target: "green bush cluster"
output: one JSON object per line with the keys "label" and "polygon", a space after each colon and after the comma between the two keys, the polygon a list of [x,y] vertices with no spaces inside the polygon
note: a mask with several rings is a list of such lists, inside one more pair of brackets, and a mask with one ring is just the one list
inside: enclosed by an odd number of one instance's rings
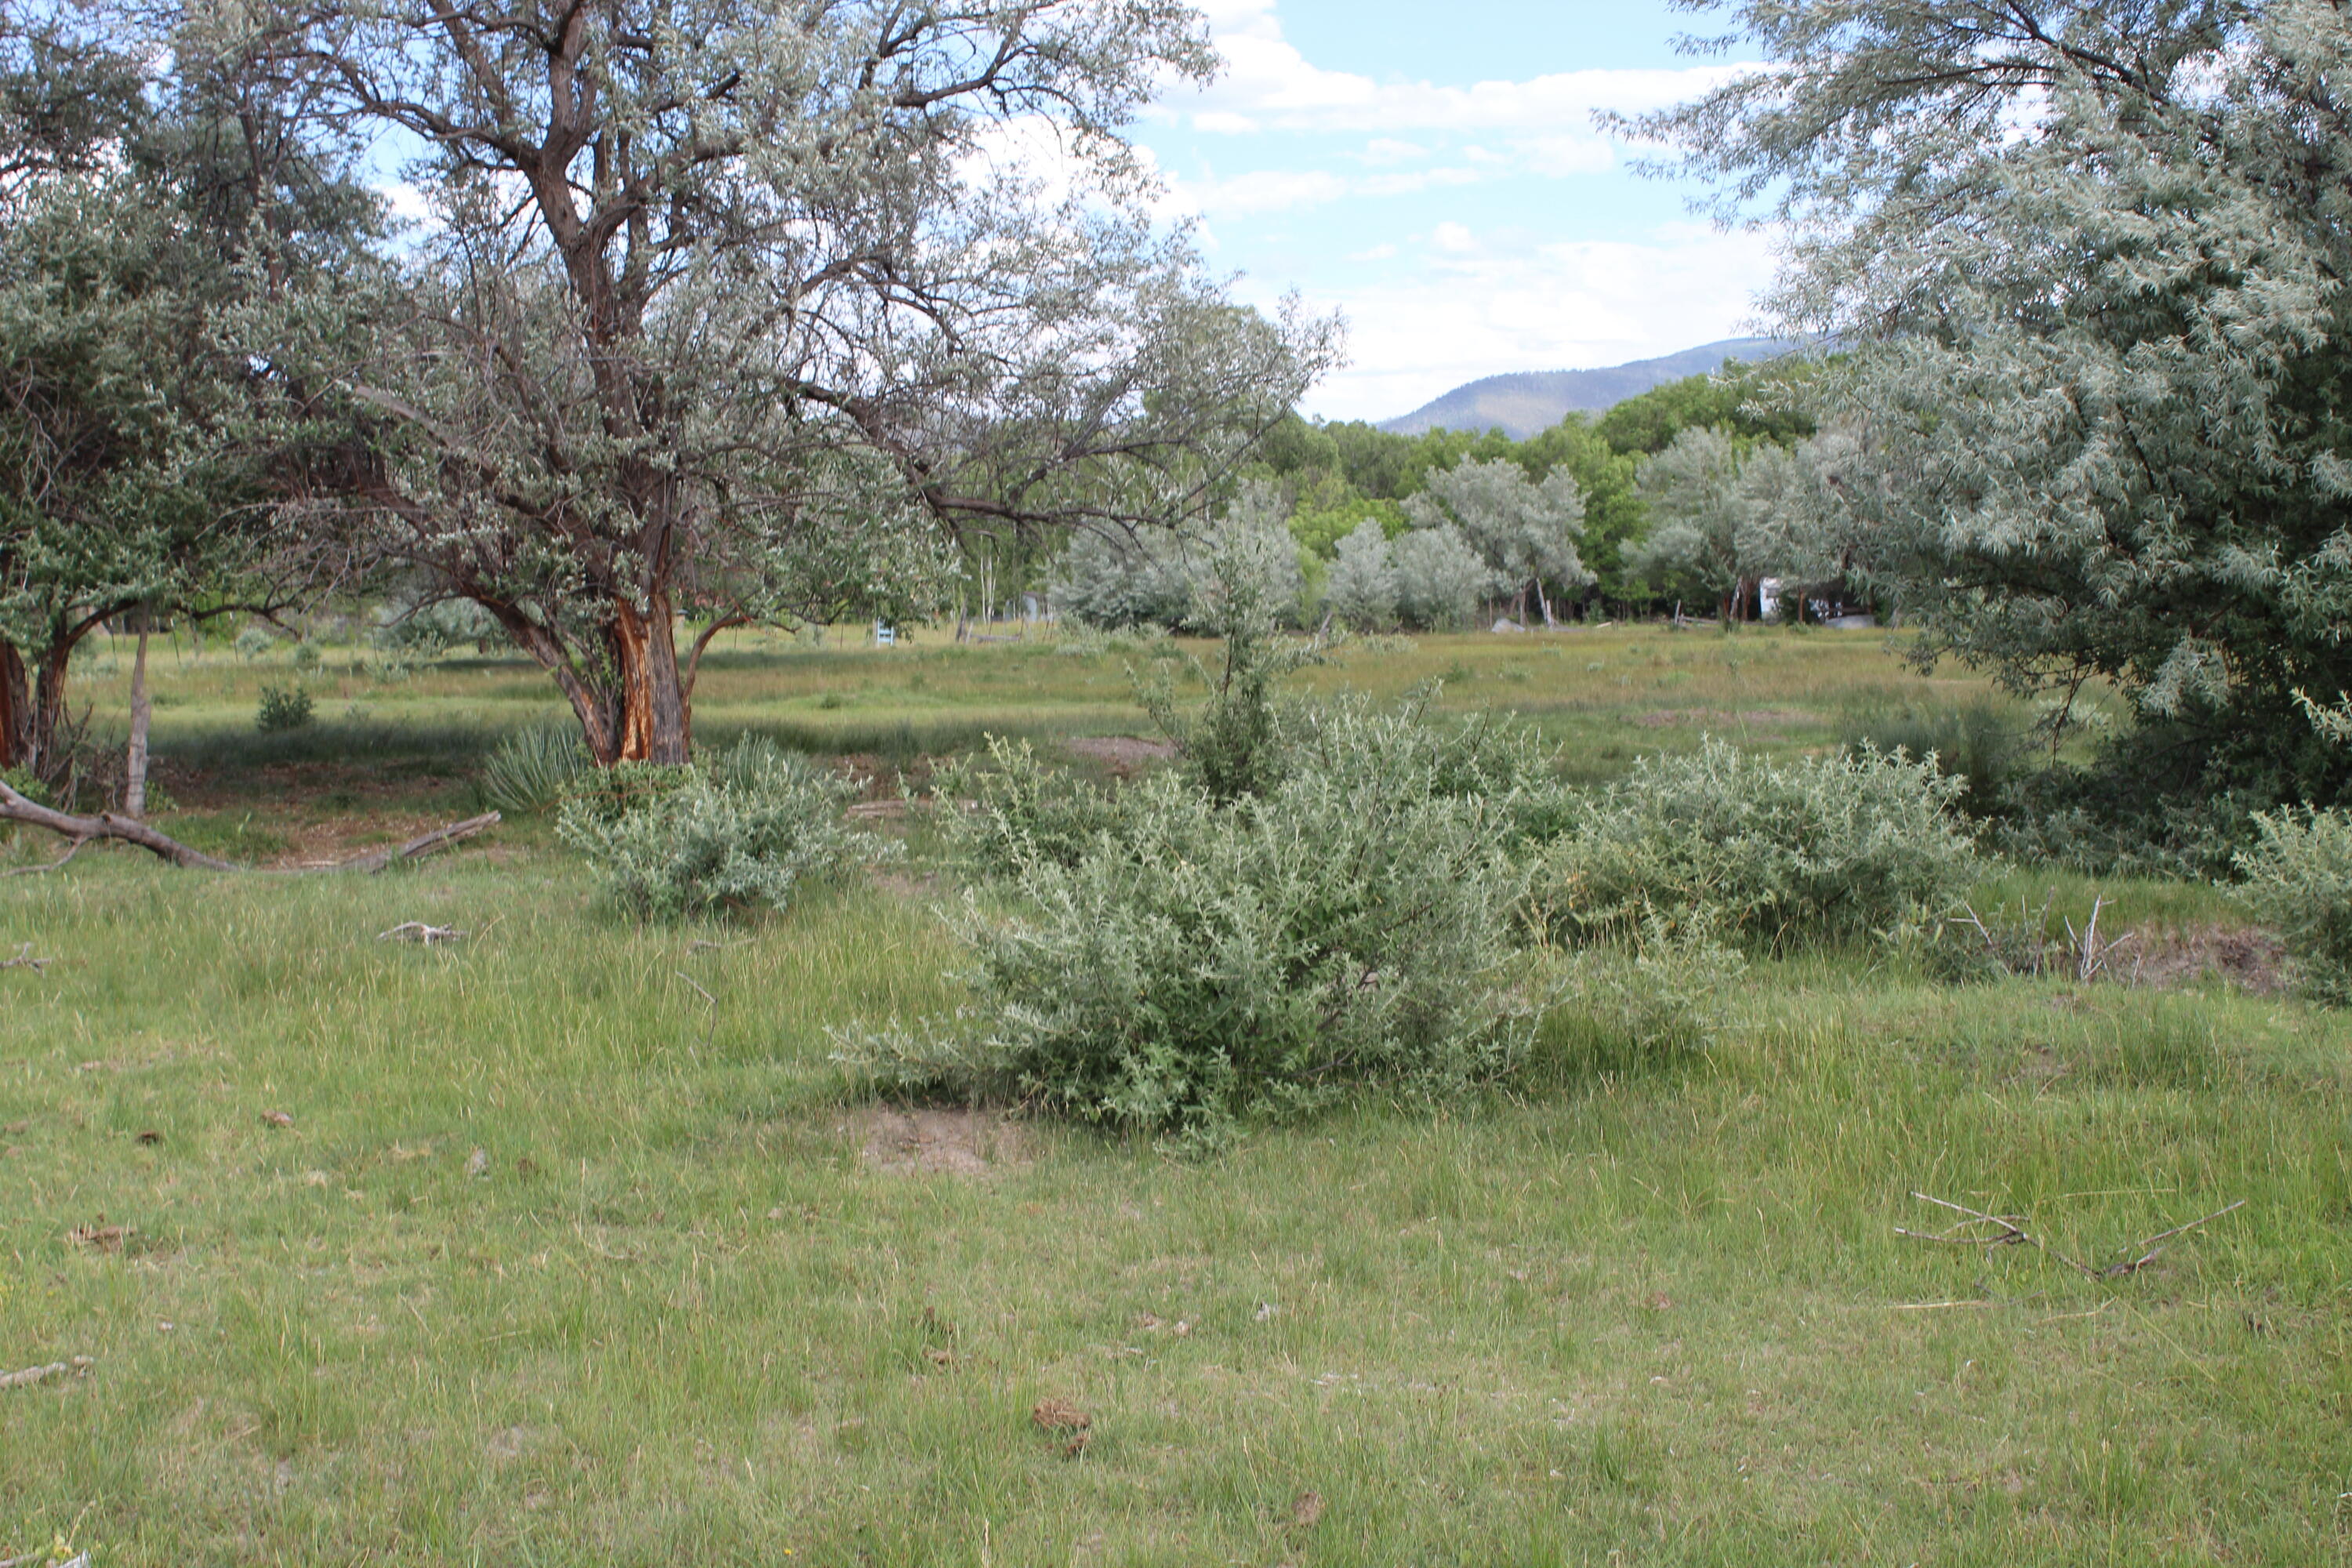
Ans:
{"label": "green bush cluster", "polygon": [[266,685],[261,688],[256,719],[256,728],[262,733],[279,733],[308,728],[314,719],[314,703],[310,692],[299,685],[286,688]]}
{"label": "green bush cluster", "polygon": [[2256,843],[2235,857],[2243,881],[2239,895],[2258,919],[2277,928],[2308,994],[2333,1006],[2352,1004],[2352,815],[2339,809],[2255,813]]}
{"label": "green bush cluster", "polygon": [[1322,712],[1265,791],[1223,805],[1180,769],[1160,773],[1083,807],[1040,809],[1031,758],[1004,750],[974,816],[981,866],[1002,868],[989,901],[969,900],[956,926],[973,960],[974,1012],[962,1027],[860,1036],[845,1054],[887,1089],[1012,1097],[1090,1120],[1213,1144],[1245,1120],[1296,1115],[1366,1083],[1440,1094],[1507,1073],[1526,1048],[1531,1012],[1508,977],[1527,862],[1508,850],[1512,829],[1483,795],[1445,793],[1450,782],[1512,773],[1528,753],[1505,750],[1490,726],[1439,731],[1352,702]]}
{"label": "green bush cluster", "polygon": [[748,737],[702,767],[675,767],[634,763],[582,777],[568,794],[558,816],[558,837],[586,857],[607,892],[621,905],[645,917],[667,918],[761,904],[784,909],[803,884],[835,878],[857,865],[895,858],[901,847],[850,826],[842,815],[855,787],[759,737]]}
{"label": "green bush cluster", "polygon": [[1954,807],[1962,784],[1925,762],[1864,746],[1848,754],[1779,763],[1712,740],[1693,754],[1643,759],[1629,777],[1591,800],[1549,852],[1536,895],[1555,931],[1570,940],[1635,937],[1651,911],[1706,910],[1732,941],[1777,949],[1816,942],[1898,938],[1949,908],[1979,877],[1981,868],[1969,831]]}

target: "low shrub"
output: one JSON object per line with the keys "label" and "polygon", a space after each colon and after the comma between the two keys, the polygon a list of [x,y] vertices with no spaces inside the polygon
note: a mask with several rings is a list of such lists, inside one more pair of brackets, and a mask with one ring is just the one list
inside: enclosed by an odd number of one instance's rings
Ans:
{"label": "low shrub", "polygon": [[1969,832],[1953,809],[1961,784],[1927,763],[1864,747],[1853,753],[1780,763],[1711,740],[1693,754],[1643,759],[1629,776],[1589,802],[1552,848],[1536,893],[1556,932],[1572,941],[1632,937],[1650,911],[1706,910],[1727,939],[1769,947],[1902,936],[1951,906],[1978,879],[1982,869]]}
{"label": "low shrub", "polygon": [[314,715],[313,699],[308,690],[299,686],[286,688],[266,685],[261,688],[255,725],[261,733],[280,733],[304,729],[311,724]]}
{"label": "low shrub", "polygon": [[620,904],[643,916],[665,918],[762,904],[783,910],[803,883],[836,878],[857,865],[895,858],[901,847],[849,826],[842,813],[856,786],[820,771],[761,737],[748,737],[699,768],[629,764],[580,779],[567,795],[558,816],[558,837],[587,858],[605,889]]}
{"label": "low shrub", "polygon": [[495,748],[484,765],[481,787],[486,803],[509,816],[535,814],[557,808],[578,780],[594,765],[577,725],[558,723],[536,726],[511,733]]}
{"label": "low shrub", "polygon": [[985,758],[969,757],[936,771],[933,780],[934,798],[942,804],[945,837],[968,869],[985,879],[1017,878],[1024,866],[1040,863],[1074,866],[1101,834],[1117,832],[1122,817],[1118,801],[1107,791],[1039,761],[1029,742],[992,735],[987,739]]}
{"label": "low shrub", "polygon": [[2314,998],[2337,1007],[2352,1002],[2352,815],[2339,809],[2254,813],[2255,845],[2236,854],[2236,866],[2243,880],[2238,895],[2259,920],[2275,927],[2299,969],[2302,988]]}
{"label": "low shrub", "polygon": [[1115,796],[1116,826],[1077,838],[994,829],[1020,900],[1009,914],[970,899],[955,925],[972,959],[976,1005],[962,1026],[866,1034],[845,1042],[844,1057],[889,1090],[1014,1098],[1092,1121],[1214,1145],[1245,1121],[1298,1115],[1366,1083],[1441,1095],[1507,1072],[1525,1051],[1532,1015],[1503,973],[1516,944],[1515,907],[1526,883],[1483,799],[1438,794],[1409,728],[1357,705],[1332,710],[1311,738],[1322,765],[1290,768],[1266,792],[1223,805],[1177,772],[1154,774]]}

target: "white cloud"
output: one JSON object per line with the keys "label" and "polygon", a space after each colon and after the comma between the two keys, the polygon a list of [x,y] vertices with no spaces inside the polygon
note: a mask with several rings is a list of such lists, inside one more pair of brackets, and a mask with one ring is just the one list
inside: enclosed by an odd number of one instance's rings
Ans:
{"label": "white cloud", "polygon": [[1456,86],[1421,81],[1378,82],[1368,76],[1318,68],[1284,38],[1272,0],[1223,0],[1204,6],[1227,69],[1206,88],[1171,94],[1163,110],[1186,115],[1196,129],[1212,132],[1239,132],[1268,128],[1297,131],[1396,132],[1410,130],[1523,132],[1539,135],[1586,130],[1595,110],[1642,112],[1688,100],[1754,68],[1739,64],[1712,64],[1676,69],[1594,69]]}
{"label": "white cloud", "polygon": [[1360,157],[1362,162],[1376,164],[1415,161],[1430,156],[1429,150],[1417,144],[1389,138],[1375,138],[1367,143]]}
{"label": "white cloud", "polygon": [[1752,297],[1772,278],[1775,242],[1766,235],[1673,226],[1636,242],[1578,240],[1496,253],[1459,225],[1440,224],[1430,237],[1438,253],[1412,271],[1357,287],[1310,293],[1310,306],[1343,310],[1349,319],[1351,365],[1310,394],[1307,406],[1324,417],[1380,419],[1402,415],[1466,381],[1504,372],[1589,368],[1672,353],[1748,330]]}

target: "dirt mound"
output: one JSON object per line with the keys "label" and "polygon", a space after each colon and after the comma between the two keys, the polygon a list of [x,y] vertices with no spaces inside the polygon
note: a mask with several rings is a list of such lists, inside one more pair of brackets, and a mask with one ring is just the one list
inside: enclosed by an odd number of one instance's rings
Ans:
{"label": "dirt mound", "polygon": [[2129,956],[2120,952],[2110,962],[2122,977],[2138,984],[2166,989],[2196,983],[2214,974],[2241,988],[2258,994],[2271,994],[2284,988],[2289,979],[2284,945],[2273,933],[2257,929],[2209,924],[2179,928],[2154,928],[2139,931]]}
{"label": "dirt mound", "polygon": [[849,1125],[862,1134],[863,1157],[877,1169],[897,1173],[941,1173],[975,1176],[1029,1157],[1024,1126],[1003,1112],[974,1110],[896,1110],[884,1108],[862,1113]]}
{"label": "dirt mound", "polygon": [[1171,742],[1129,736],[1076,737],[1066,742],[1067,749],[1076,755],[1102,763],[1115,777],[1125,779],[1150,766],[1173,760],[1177,748]]}

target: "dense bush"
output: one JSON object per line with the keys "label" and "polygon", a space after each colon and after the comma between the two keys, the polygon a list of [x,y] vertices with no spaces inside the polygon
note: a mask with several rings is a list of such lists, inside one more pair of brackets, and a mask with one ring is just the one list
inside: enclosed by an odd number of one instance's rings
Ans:
{"label": "dense bush", "polygon": [[1632,935],[1650,911],[1706,910],[1732,940],[1769,946],[1898,935],[1948,909],[1979,878],[1979,865],[1970,836],[1951,807],[1961,785],[1927,763],[1864,748],[1858,753],[1779,763],[1713,741],[1693,754],[1641,760],[1631,776],[1591,801],[1554,847],[1537,893],[1557,930],[1573,939]]}
{"label": "dense bush", "polygon": [[551,810],[560,805],[576,782],[594,765],[577,724],[557,723],[531,727],[510,734],[494,750],[485,764],[481,791],[488,805],[512,816]]}
{"label": "dense bush", "polygon": [[[1287,767],[1265,792],[1223,805],[1174,770],[1131,785],[1114,799],[1118,822],[1072,844],[1068,835],[994,827],[1017,900],[1009,914],[973,900],[957,923],[974,962],[975,1027],[864,1037],[846,1054],[890,1089],[1016,1097],[1090,1120],[1214,1142],[1244,1119],[1297,1114],[1367,1082],[1442,1093],[1498,1075],[1516,1063],[1529,1034],[1528,1013],[1500,973],[1514,949],[1514,910],[1526,882],[1484,797],[1440,793],[1440,782],[1469,774],[1411,723],[1354,704],[1330,710],[1299,741],[1316,764]],[[1006,824],[1035,818],[1034,805],[1003,806]]]}
{"label": "dense bush", "polygon": [[2254,815],[2258,843],[2237,855],[2236,865],[2244,880],[2240,896],[2260,919],[2276,927],[2300,970],[2304,988],[2315,997],[2336,1006],[2352,1003],[2352,815],[2340,810],[2289,811]]}
{"label": "dense bush", "polygon": [[629,764],[584,777],[574,785],[558,816],[558,836],[589,859],[604,887],[618,902],[642,915],[665,918],[762,903],[782,910],[804,882],[834,878],[862,863],[892,858],[901,847],[850,827],[842,812],[855,787],[759,738],[748,737],[699,768]]}
{"label": "dense bush", "polygon": [[314,702],[308,690],[299,686],[286,688],[266,685],[261,688],[256,719],[256,729],[264,733],[278,733],[306,728],[313,721]]}

